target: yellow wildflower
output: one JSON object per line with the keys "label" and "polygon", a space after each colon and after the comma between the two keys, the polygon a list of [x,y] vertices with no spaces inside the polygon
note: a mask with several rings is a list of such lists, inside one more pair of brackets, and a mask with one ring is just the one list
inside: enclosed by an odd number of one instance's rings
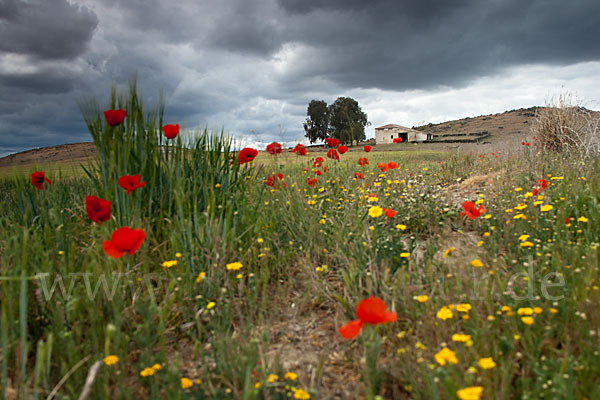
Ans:
{"label": "yellow wildflower", "polygon": [[168,260],[170,261],[165,261],[162,263],[162,267],[166,268],[170,268],[177,265],[178,261],[176,260]]}
{"label": "yellow wildflower", "polygon": [[517,238],[521,241],[525,241],[531,236],[527,234],[524,234],[518,237],[520,238]]}
{"label": "yellow wildflower", "polygon": [[410,253],[408,252],[402,252],[404,253],[400,253],[400,257],[404,258],[408,258],[410,255]]}
{"label": "yellow wildflower", "polygon": [[119,361],[119,360],[118,356],[114,355],[107,355],[103,360],[104,363],[108,366],[115,364]]}
{"label": "yellow wildflower", "polygon": [[492,357],[488,357],[486,358],[481,358],[478,362],[478,366],[483,369],[491,369],[495,367],[496,365],[496,363],[494,362]]}
{"label": "yellow wildflower", "polygon": [[581,222],[585,222],[584,223],[588,221],[589,219],[584,216],[582,216],[578,218],[577,221]]}
{"label": "yellow wildflower", "polygon": [[451,350],[446,347],[444,347],[444,348],[434,355],[436,361],[442,366],[446,365],[446,363],[457,364],[458,360],[455,352]]}
{"label": "yellow wildflower", "polygon": [[416,300],[421,303],[427,302],[429,298],[427,295],[420,295],[416,297]]}
{"label": "yellow wildflower", "polygon": [[146,377],[154,375],[155,371],[156,370],[150,367],[146,367],[148,368],[144,368],[140,373],[141,378],[142,377]]}
{"label": "yellow wildflower", "polygon": [[483,393],[483,387],[481,386],[471,386],[473,387],[469,387],[461,389],[456,392],[459,399],[462,400],[480,400]]}
{"label": "yellow wildflower", "polygon": [[549,211],[553,209],[553,206],[551,205],[543,205],[540,209],[540,211],[545,212]]}
{"label": "yellow wildflower", "polygon": [[443,255],[443,258],[445,258],[449,256],[452,252],[454,252],[455,249],[452,247],[448,247],[450,248],[446,249]]}
{"label": "yellow wildflower", "polygon": [[534,319],[532,317],[528,316],[521,318],[522,322],[526,324],[527,325],[532,325],[534,323]]}
{"label": "yellow wildflower", "polygon": [[445,320],[453,318],[453,314],[450,308],[446,306],[444,306],[437,312],[436,317],[439,319]]}
{"label": "yellow wildflower", "polygon": [[205,279],[206,275],[206,273],[204,272],[200,272],[196,279],[196,283],[200,283]]}
{"label": "yellow wildflower", "polygon": [[180,383],[182,389],[186,389],[192,387],[193,385],[193,381],[188,378],[184,378],[181,378]]}
{"label": "yellow wildflower", "polygon": [[226,265],[226,269],[229,270],[233,270],[235,271],[241,269],[243,266],[243,264],[239,262],[235,262],[227,264]]}
{"label": "yellow wildflower", "polygon": [[274,374],[269,374],[267,378],[267,380],[269,383],[273,383],[279,379],[278,375]]}
{"label": "yellow wildflower", "polygon": [[471,305],[467,303],[463,304],[459,304],[456,306],[456,310],[460,312],[467,312],[471,310]]}
{"label": "yellow wildflower", "polygon": [[521,245],[519,246],[524,247],[532,247],[535,245],[531,242],[529,241],[525,241],[519,244]]}
{"label": "yellow wildflower", "polygon": [[478,267],[483,267],[484,264],[478,259],[475,259],[470,262],[470,263],[473,267],[480,268]]}
{"label": "yellow wildflower", "polygon": [[293,381],[297,379],[297,374],[293,372],[288,372],[284,375],[284,379],[292,380]]}
{"label": "yellow wildflower", "polygon": [[294,398],[300,400],[306,400],[310,399],[310,395],[307,392],[300,388],[301,389],[297,389],[294,393]]}
{"label": "yellow wildflower", "polygon": [[405,226],[407,225],[399,224],[397,226],[396,224],[396,229],[401,230],[406,230],[407,227]]}
{"label": "yellow wildflower", "polygon": [[529,307],[524,307],[526,308],[520,308],[517,310],[517,314],[520,315],[529,315],[529,316],[533,314],[533,309]]}
{"label": "yellow wildflower", "polygon": [[456,342],[460,342],[465,343],[471,340],[471,335],[465,334],[453,334],[452,339],[452,341]]}
{"label": "yellow wildflower", "polygon": [[377,206],[374,206],[370,208],[368,212],[369,216],[373,218],[377,218],[383,215],[383,210],[381,207]]}

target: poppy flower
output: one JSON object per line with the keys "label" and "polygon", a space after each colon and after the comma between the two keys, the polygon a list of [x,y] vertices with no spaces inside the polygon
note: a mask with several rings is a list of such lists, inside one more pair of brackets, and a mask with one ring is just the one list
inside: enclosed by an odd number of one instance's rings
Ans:
{"label": "poppy flower", "polygon": [[397,163],[392,161],[391,163],[390,161],[387,165],[389,169],[394,169],[398,168],[398,164]]}
{"label": "poppy flower", "polygon": [[330,149],[329,149],[327,153],[327,157],[332,159],[339,160],[339,155],[336,149],[332,148]]}
{"label": "poppy flower", "polygon": [[111,126],[117,126],[121,124],[126,116],[127,112],[126,110],[119,109],[117,110],[110,110],[104,111],[104,116],[107,123]]}
{"label": "poppy flower", "polygon": [[238,158],[240,162],[240,164],[245,164],[245,163],[253,161],[254,158],[258,155],[258,151],[256,149],[250,148],[243,148],[238,154]]}
{"label": "poppy flower", "polygon": [[162,128],[164,134],[167,139],[173,139],[178,135],[179,131],[179,124],[174,125],[170,124],[166,125],[165,124]]}
{"label": "poppy flower", "polygon": [[364,151],[366,152],[370,152],[372,148],[371,146],[367,145],[365,146],[364,147]]}
{"label": "poppy flower", "polygon": [[356,309],[356,315],[358,319],[350,322],[341,327],[338,331],[343,338],[350,339],[356,338],[365,323],[375,325],[382,323],[392,322],[397,320],[397,314],[390,311],[386,311],[386,305],[381,299],[373,296],[360,301]]}
{"label": "poppy flower", "polygon": [[338,146],[340,143],[339,139],[335,138],[326,138],[325,140],[327,145],[332,148]]}
{"label": "poppy flower", "polygon": [[321,176],[322,174],[322,172],[321,171],[317,169],[316,171],[315,169],[315,173],[317,176]]}
{"label": "poppy flower", "polygon": [[481,205],[480,204],[479,208],[475,208],[475,203],[471,201],[467,201],[462,203],[462,208],[463,206],[464,211],[461,212],[461,216],[466,215],[467,215],[469,219],[474,219],[485,213],[487,210]]}
{"label": "poppy flower", "polygon": [[322,157],[317,157],[313,163],[313,168],[317,167],[321,167],[322,164],[324,160]]}
{"label": "poppy flower", "polygon": [[340,153],[338,154],[343,154],[348,151],[348,147],[344,145],[340,145],[342,146],[339,146],[337,150]]}
{"label": "poppy flower", "polygon": [[86,197],[85,201],[86,205],[86,209],[88,216],[90,220],[99,224],[110,219],[111,213],[111,202],[107,200],[102,199],[91,195]]}
{"label": "poppy flower", "polygon": [[564,220],[564,224],[567,225],[570,223],[570,218],[568,217],[567,216]]}
{"label": "poppy flower", "polygon": [[402,142],[402,138],[394,138],[393,141],[393,143],[400,143]]}
{"label": "poppy flower", "polygon": [[547,188],[548,186],[548,182],[544,179],[539,179],[538,181],[538,185],[542,190]]}
{"label": "poppy flower", "polygon": [[386,216],[386,217],[391,218],[395,216],[396,215],[396,211],[393,210],[388,208],[384,208],[384,212]]}
{"label": "poppy flower", "polygon": [[354,177],[357,179],[363,179],[364,177],[363,173],[361,173],[363,172],[359,173],[358,172],[354,174]]}
{"label": "poppy flower", "polygon": [[358,161],[358,165],[362,166],[369,165],[368,159],[366,158],[359,158]]}
{"label": "poppy flower", "polygon": [[51,185],[51,180],[46,177],[45,176],[45,172],[43,171],[36,171],[30,174],[30,175],[32,183],[36,188],[38,190],[44,190],[44,181]]}
{"label": "poppy flower", "polygon": [[386,172],[388,169],[388,165],[385,163],[378,163],[377,165],[379,169],[383,172]]}
{"label": "poppy flower", "polygon": [[139,174],[131,176],[123,176],[118,179],[118,183],[123,189],[127,190],[128,195],[133,191],[146,185],[146,182],[141,182],[141,176]]}
{"label": "poppy flower", "polygon": [[278,173],[277,175],[273,174],[273,175],[267,178],[266,183],[267,186],[278,188],[281,182],[282,187],[286,187],[286,183],[282,181],[284,177],[282,173]]}
{"label": "poppy flower", "polygon": [[296,152],[298,155],[305,156],[307,153],[306,147],[303,145],[299,143],[298,143],[292,151],[292,152]]}
{"label": "poppy flower", "polygon": [[317,178],[307,178],[306,181],[309,186],[314,187],[315,187],[315,186],[317,182]]}
{"label": "poppy flower", "polygon": [[536,188],[532,190],[532,195],[535,196],[539,193],[539,190]]}
{"label": "poppy flower", "polygon": [[110,242],[107,240],[103,241],[103,248],[105,253],[109,256],[115,258],[121,258],[126,252],[130,255],[134,254],[138,249],[144,240],[145,238],[145,232],[140,229],[138,230],[127,227],[122,227],[113,232]]}
{"label": "poppy flower", "polygon": [[276,142],[273,142],[268,145],[267,144],[266,150],[268,153],[272,155],[279,154],[282,152],[282,145]]}

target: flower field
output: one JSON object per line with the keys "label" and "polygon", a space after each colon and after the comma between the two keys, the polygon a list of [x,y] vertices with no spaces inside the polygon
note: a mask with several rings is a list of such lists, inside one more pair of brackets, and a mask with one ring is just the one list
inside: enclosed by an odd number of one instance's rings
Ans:
{"label": "flower field", "polygon": [[291,152],[274,142],[265,149],[234,149],[234,143],[221,132],[181,132],[177,121],[164,120],[163,108],[144,105],[133,83],[128,93],[113,92],[106,105],[82,105],[83,114],[98,149],[99,158],[80,174],[46,173],[38,168],[0,179],[0,390],[2,398],[281,399],[359,398],[406,399],[600,399],[600,284],[598,271],[600,250],[600,166],[598,160],[540,151],[531,137],[518,148],[484,153],[378,151],[377,147],[347,147],[328,139],[327,148],[315,151],[298,144]]}

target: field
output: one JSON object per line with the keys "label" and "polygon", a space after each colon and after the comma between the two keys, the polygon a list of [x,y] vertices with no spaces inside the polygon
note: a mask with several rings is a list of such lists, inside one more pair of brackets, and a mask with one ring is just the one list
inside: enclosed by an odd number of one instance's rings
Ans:
{"label": "field", "polygon": [[[278,399],[338,398],[433,399],[600,399],[600,288],[599,275],[600,172],[598,160],[544,151],[526,134],[513,141],[453,150],[443,146],[375,147],[370,153],[356,147],[334,160],[323,149],[301,156],[294,153],[261,154],[251,162],[241,163],[228,138],[219,132],[198,132],[192,142],[155,135],[163,124],[161,110],[146,115],[133,87],[130,95],[114,96],[104,109],[126,108],[125,123],[109,127],[98,108],[84,114],[97,148],[97,158],[76,170],[56,164],[33,184],[29,174],[43,169],[32,165],[0,174],[0,312],[1,394],[3,398]],[[87,195],[111,201],[110,216],[102,215],[103,206],[86,207]],[[125,184],[119,178],[138,174],[142,181]]]}

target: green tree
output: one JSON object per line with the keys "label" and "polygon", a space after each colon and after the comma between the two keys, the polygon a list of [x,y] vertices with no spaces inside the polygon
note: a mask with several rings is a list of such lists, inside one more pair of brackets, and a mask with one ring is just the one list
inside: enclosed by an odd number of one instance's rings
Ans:
{"label": "green tree", "polygon": [[330,105],[328,109],[329,117],[329,131],[331,136],[338,139],[344,144],[352,144],[354,140],[359,141],[364,140],[366,137],[364,128],[370,124],[367,119],[367,115],[362,111],[357,101],[349,97],[339,97],[334,103]]}
{"label": "green tree", "polygon": [[319,140],[324,140],[328,137],[329,127],[329,110],[326,102],[322,100],[312,100],[309,104],[307,110],[307,118],[304,124],[305,135],[309,140],[311,144]]}

